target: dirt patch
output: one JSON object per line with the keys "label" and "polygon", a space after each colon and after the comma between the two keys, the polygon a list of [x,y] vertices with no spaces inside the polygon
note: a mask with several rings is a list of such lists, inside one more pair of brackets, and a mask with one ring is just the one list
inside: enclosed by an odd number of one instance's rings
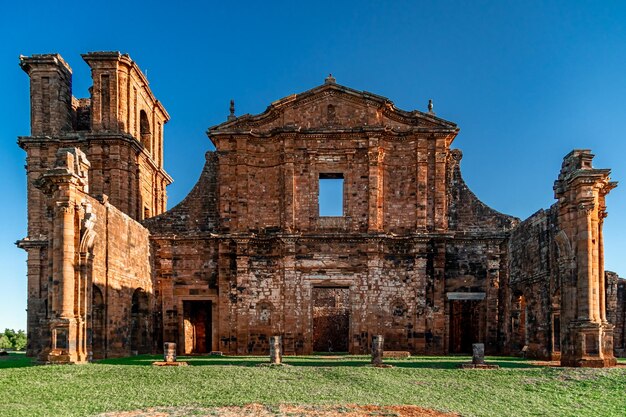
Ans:
{"label": "dirt patch", "polygon": [[386,417],[459,417],[457,413],[446,413],[410,405],[390,406],[377,406],[373,405],[309,406],[290,405],[270,406],[258,404],[250,404],[242,407],[226,407],[206,408],[184,407],[163,407],[125,412],[115,412],[100,414],[99,417],[179,417],[188,416],[207,417],[211,416],[228,417],[321,417],[365,417],[369,416]]}

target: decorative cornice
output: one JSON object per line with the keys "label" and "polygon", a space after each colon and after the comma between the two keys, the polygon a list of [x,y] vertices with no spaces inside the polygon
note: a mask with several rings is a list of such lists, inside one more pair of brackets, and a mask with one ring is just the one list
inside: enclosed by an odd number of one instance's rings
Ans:
{"label": "decorative cornice", "polygon": [[164,235],[151,235],[150,239],[159,244],[173,242],[222,241],[230,240],[238,243],[245,244],[261,242],[277,242],[282,241],[287,242],[310,241],[339,241],[355,243],[380,242],[402,242],[425,243],[435,241],[451,243],[458,242],[464,244],[468,242],[485,243],[500,243],[509,237],[509,233],[475,233],[471,232],[461,233],[455,232],[453,233],[431,233],[415,234],[399,236],[387,234],[349,233],[327,233],[293,234],[278,233],[269,235],[249,234],[235,234],[199,233],[195,235],[178,235],[174,234]]}
{"label": "decorative cornice", "polygon": [[43,144],[56,143],[63,144],[63,148],[79,142],[102,143],[121,141],[131,145],[136,152],[145,156],[147,161],[151,168],[158,172],[170,185],[174,179],[162,168],[155,162],[151,155],[138,139],[132,135],[127,133],[115,133],[111,132],[95,133],[86,131],[84,132],[70,132],[55,136],[49,136],[45,135],[37,136],[18,136],[18,145],[25,150],[31,145],[39,146]]}
{"label": "decorative cornice", "polygon": [[223,131],[211,134],[212,137],[226,136],[239,137],[244,137],[248,139],[271,141],[281,140],[285,137],[291,136],[302,137],[309,139],[340,139],[349,138],[356,136],[366,139],[373,133],[382,134],[381,139],[391,139],[395,140],[412,139],[419,135],[427,134],[433,138],[448,137],[457,133],[457,130],[444,128],[436,128],[410,127],[403,130],[388,126],[365,127],[361,126],[352,128],[348,127],[336,128],[311,128],[289,127],[279,127],[266,131],[258,131],[250,129],[245,131],[239,130],[233,130]]}
{"label": "decorative cornice", "polygon": [[31,238],[27,237],[23,239],[16,241],[15,243],[17,247],[22,249],[27,250],[34,248],[42,248],[47,246],[50,242],[43,236],[39,236],[41,237],[31,239]]}

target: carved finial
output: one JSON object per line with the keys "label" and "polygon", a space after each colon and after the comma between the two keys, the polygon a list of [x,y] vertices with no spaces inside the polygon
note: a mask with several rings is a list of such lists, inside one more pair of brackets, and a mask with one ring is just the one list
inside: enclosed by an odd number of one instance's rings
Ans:
{"label": "carved finial", "polygon": [[331,75],[333,74],[329,74],[328,77],[325,78],[325,82],[326,84],[331,83],[336,83],[336,79]]}
{"label": "carved finial", "polygon": [[433,109],[433,100],[431,99],[429,99],[428,106],[428,111],[429,113],[434,114]]}
{"label": "carved finial", "polygon": [[230,102],[230,113],[226,120],[230,121],[236,119],[235,112],[235,103],[233,99],[231,99]]}

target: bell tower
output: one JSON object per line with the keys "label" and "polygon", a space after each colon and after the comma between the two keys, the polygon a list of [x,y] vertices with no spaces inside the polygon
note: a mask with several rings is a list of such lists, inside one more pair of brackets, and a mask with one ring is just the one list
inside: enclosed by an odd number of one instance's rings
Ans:
{"label": "bell tower", "polygon": [[117,52],[92,52],[81,56],[91,68],[93,82],[90,101],[90,141],[92,145],[89,156],[94,174],[92,189],[97,193],[108,194],[112,203],[135,219],[139,220],[157,215],[165,211],[167,202],[165,187],[173,181],[163,169],[163,127],[170,118],[163,105],[156,99],[148,86],[148,82],[144,74],[128,55]]}
{"label": "bell tower", "polygon": [[94,52],[85,54],[83,58],[91,69],[93,84],[88,98],[76,99],[72,94],[72,70],[59,54],[20,56],[20,67],[30,76],[30,104],[31,124],[30,135],[18,137],[18,144],[26,153],[28,209],[28,235],[17,244],[28,252],[28,355],[38,354],[43,362],[84,362],[88,357],[86,342],[87,309],[84,296],[89,292],[78,284],[88,281],[77,278],[84,256],[92,256],[77,249],[78,236],[84,233],[83,220],[87,214],[89,204],[109,204],[136,221],[165,212],[167,202],[166,187],[173,181],[163,168],[163,128],[169,117],[164,107],[154,96],[143,73],[128,55],[117,52]]}
{"label": "bell tower", "polygon": [[[29,57],[20,56],[20,67],[30,75],[31,115],[31,135],[19,138],[19,145],[28,152],[28,170],[31,181],[36,179],[53,163],[58,148],[72,146],[80,148],[87,156],[92,165],[89,174],[91,195],[107,195],[111,203],[137,221],[165,212],[167,203],[166,188],[173,180],[163,169],[163,129],[170,117],[163,106],[154,96],[143,73],[127,54],[116,52],[93,52],[81,55],[91,69],[93,83],[90,98],[78,99],[72,96],[72,70],[59,54],[34,55]],[[37,195],[29,198],[31,205],[41,196]]]}

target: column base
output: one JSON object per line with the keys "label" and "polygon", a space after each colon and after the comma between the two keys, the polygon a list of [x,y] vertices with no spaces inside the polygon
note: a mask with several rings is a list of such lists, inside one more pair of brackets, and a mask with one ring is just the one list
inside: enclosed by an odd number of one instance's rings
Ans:
{"label": "column base", "polygon": [[613,353],[613,326],[608,323],[600,323],[585,321],[575,321],[570,324],[569,328],[571,344],[568,344],[566,351],[561,354],[561,366],[598,368],[611,367],[616,365],[617,361]]}
{"label": "column base", "polygon": [[561,366],[566,367],[577,367],[596,368],[600,368],[611,367],[616,366],[617,362],[616,358],[612,357],[610,358],[561,358]]}
{"label": "column base", "polygon": [[51,347],[40,355],[40,362],[44,364],[76,364],[87,363],[86,355],[82,354],[77,350],[78,344],[77,320],[73,318],[57,318],[50,321],[51,335]]}

